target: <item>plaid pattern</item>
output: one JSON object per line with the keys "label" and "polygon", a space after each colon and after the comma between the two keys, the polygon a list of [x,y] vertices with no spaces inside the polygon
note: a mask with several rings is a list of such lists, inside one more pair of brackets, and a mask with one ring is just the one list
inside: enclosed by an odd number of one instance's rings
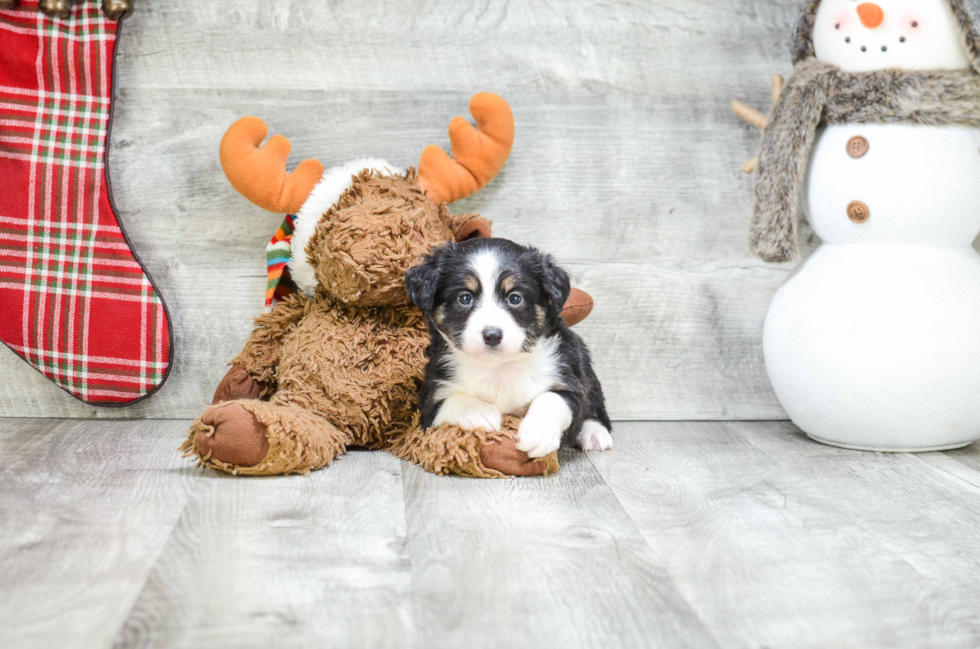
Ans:
{"label": "plaid pattern", "polygon": [[296,291],[297,287],[291,278],[288,265],[291,255],[291,241],[293,236],[295,215],[286,215],[284,221],[266,247],[267,267],[267,273],[268,277],[265,304],[266,311],[270,311],[275,304]]}
{"label": "plaid pattern", "polygon": [[67,20],[48,18],[38,11],[36,1],[22,0],[16,10],[0,11],[0,340],[60,387],[89,404],[106,405],[131,403],[162,385],[172,360],[170,328],[164,305],[129,245],[112,209],[105,174],[105,158],[112,92],[112,70],[117,24],[103,17],[97,0],[82,0]]}

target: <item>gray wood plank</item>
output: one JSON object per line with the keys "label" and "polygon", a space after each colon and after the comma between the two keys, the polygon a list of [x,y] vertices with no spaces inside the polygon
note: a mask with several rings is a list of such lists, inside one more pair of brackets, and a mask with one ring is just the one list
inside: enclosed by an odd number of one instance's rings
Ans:
{"label": "gray wood plank", "polygon": [[863,453],[816,445],[788,423],[659,422],[617,424],[615,450],[599,455],[562,450],[562,472],[555,478],[487,482],[432,475],[381,452],[356,452],[308,477],[244,479],[199,472],[176,453],[186,421],[84,422],[45,420],[0,420],[0,484],[0,647],[404,646],[409,647],[492,646],[973,647],[980,641],[976,603],[980,594],[980,473],[976,449],[918,455]]}
{"label": "gray wood plank", "polygon": [[264,283],[263,247],[281,219],[251,206],[232,190],[221,174],[215,151],[224,128],[242,114],[258,114],[293,141],[293,162],[314,155],[328,165],[369,153],[411,165],[427,143],[446,144],[445,128],[476,90],[490,89],[507,97],[515,111],[518,135],[509,164],[489,189],[457,205],[459,211],[480,211],[495,221],[497,234],[552,251],[597,300],[597,311],[582,330],[593,347],[615,419],[784,418],[766,379],[759,342],[765,308],[789,268],[767,266],[749,256],[746,240],[751,188],[739,166],[757,148],[758,134],[729,114],[728,102],[736,96],[763,108],[768,101],[770,74],[789,70],[786,44],[798,2],[756,0],[512,2],[401,1],[320,3],[177,0],[143,4],[125,26],[118,59],[119,96],[115,112],[110,169],[122,220],[168,302],[175,325],[178,361],[167,386],[146,403],[121,411],[100,411],[73,401],[5,349],[0,351],[0,416],[194,418],[208,401],[225,363],[240,347],[260,306]]}
{"label": "gray wood plank", "polygon": [[940,453],[926,453],[918,455],[919,459],[960,478],[970,484],[980,487],[980,444],[975,443],[966,448]]}
{"label": "gray wood plank", "polygon": [[400,461],[383,452],[354,452],[325,469],[306,477],[242,479],[209,472],[200,480],[115,642],[114,647],[185,647],[195,649],[214,647],[373,647],[402,646],[402,640],[411,637],[410,578],[407,553]]}
{"label": "gray wood plank", "polygon": [[560,476],[542,479],[491,482],[433,476],[413,466],[404,471],[408,545],[412,569],[414,609],[420,647],[490,647],[513,646],[542,647],[716,647],[712,636],[650,552],[649,547],[586,457],[577,451],[562,451]]}
{"label": "gray wood plank", "polygon": [[0,451],[6,460],[0,467],[0,612],[0,647],[106,647],[128,613],[169,535],[199,474],[182,461],[176,450],[187,422],[77,422],[0,419]]}
{"label": "gray wood plank", "polygon": [[653,559],[663,566],[723,646],[864,647],[973,647],[980,643],[980,622],[975,605],[980,595],[980,566],[975,555],[980,539],[980,502],[976,474],[967,480],[914,455],[864,453],[817,445],[789,423],[701,423],[619,424],[614,452],[589,456],[652,548]]}
{"label": "gray wood plank", "polygon": [[770,74],[773,59],[788,65],[790,30],[801,4],[795,0],[646,0],[545,0],[472,1],[444,0],[380,0],[368,8],[353,0],[319,3],[280,0],[261,4],[232,0],[216,5],[184,0],[147,4],[125,28],[134,43],[127,52],[143,87],[335,91],[339,89],[457,92],[469,85],[600,94],[661,94],[677,96],[742,90],[741,74]]}

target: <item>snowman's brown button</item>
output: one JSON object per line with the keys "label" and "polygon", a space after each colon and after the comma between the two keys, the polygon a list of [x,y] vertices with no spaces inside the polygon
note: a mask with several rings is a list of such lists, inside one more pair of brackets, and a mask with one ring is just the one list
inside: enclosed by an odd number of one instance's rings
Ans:
{"label": "snowman's brown button", "polygon": [[859,224],[867,221],[870,215],[870,211],[867,205],[859,201],[852,201],[847,207],[847,213],[850,220],[855,223]]}
{"label": "snowman's brown button", "polygon": [[861,158],[869,151],[869,142],[865,137],[858,135],[849,139],[846,148],[848,155],[853,158]]}

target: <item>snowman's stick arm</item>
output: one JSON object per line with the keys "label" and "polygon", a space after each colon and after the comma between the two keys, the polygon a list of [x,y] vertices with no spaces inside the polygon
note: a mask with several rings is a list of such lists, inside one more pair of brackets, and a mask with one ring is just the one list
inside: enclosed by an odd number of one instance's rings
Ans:
{"label": "snowman's stick arm", "polygon": [[772,88],[771,92],[773,106],[777,103],[782,93],[784,86],[784,79],[781,75],[777,74],[772,77]]}
{"label": "snowman's stick arm", "polygon": [[736,100],[731,103],[732,111],[743,120],[761,130],[765,130],[767,123],[767,117],[755,109],[740,101]]}
{"label": "snowman's stick arm", "polygon": [[[760,112],[740,101],[736,100],[732,102],[731,107],[734,113],[743,120],[761,130],[765,130],[767,123],[767,117]],[[775,105],[781,95],[784,88],[784,79],[781,75],[777,74],[772,77],[772,86],[771,93],[773,106]],[[752,174],[756,170],[758,163],[758,158],[756,157],[745,162],[742,166],[742,170],[747,174]]]}

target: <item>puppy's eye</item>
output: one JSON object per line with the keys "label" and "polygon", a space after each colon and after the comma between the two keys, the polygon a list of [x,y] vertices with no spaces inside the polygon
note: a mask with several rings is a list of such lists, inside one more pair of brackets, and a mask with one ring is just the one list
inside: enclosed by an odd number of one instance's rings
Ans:
{"label": "puppy's eye", "polygon": [[521,294],[516,292],[511,292],[508,296],[507,300],[510,305],[515,306],[522,304],[523,299]]}
{"label": "puppy's eye", "polygon": [[458,297],[458,301],[460,305],[467,306],[471,305],[473,301],[473,295],[467,292],[462,292]]}

